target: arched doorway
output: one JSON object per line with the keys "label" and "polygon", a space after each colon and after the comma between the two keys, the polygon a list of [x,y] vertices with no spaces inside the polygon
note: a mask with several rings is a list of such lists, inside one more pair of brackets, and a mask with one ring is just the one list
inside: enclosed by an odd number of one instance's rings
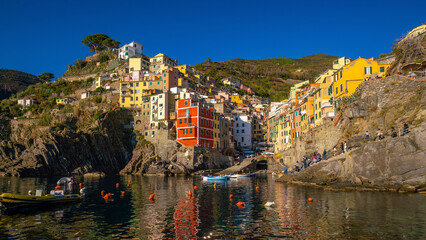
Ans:
{"label": "arched doorway", "polygon": [[258,160],[256,164],[256,170],[267,170],[268,168],[268,163],[266,159],[262,160]]}

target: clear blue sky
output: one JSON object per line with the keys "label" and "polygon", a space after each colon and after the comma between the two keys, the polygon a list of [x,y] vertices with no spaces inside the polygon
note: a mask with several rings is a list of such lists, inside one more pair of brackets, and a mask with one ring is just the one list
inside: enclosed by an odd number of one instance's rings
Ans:
{"label": "clear blue sky", "polygon": [[167,1],[124,1],[64,0],[56,1],[4,0],[0,6],[0,68],[14,69],[37,75],[43,72],[53,72],[56,77],[62,75],[67,69],[68,64],[72,64],[79,58],[83,59],[92,53],[80,42],[85,36],[97,33],[103,33],[123,43],[135,41],[144,44],[144,53],[149,56],[162,52],[183,63],[192,65],[204,61],[209,57],[214,61],[222,61],[234,58],[254,59],[280,57],[297,58],[312,54],[321,53],[354,58],[363,57],[376,57],[380,54],[390,52],[394,41],[413,28],[426,22],[426,1],[322,1],[318,0],[292,1],[230,1],[209,1],[203,0]]}

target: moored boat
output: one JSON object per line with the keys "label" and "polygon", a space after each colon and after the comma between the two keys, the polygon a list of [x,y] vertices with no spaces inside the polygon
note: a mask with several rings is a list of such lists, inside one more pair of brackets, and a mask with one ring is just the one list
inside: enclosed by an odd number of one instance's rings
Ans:
{"label": "moored boat", "polygon": [[213,181],[215,180],[220,181],[218,180],[223,181],[229,180],[229,177],[227,176],[204,176],[203,179],[205,181]]}
{"label": "moored boat", "polygon": [[[70,194],[66,195],[60,194],[52,194],[41,196],[27,195],[8,193],[4,193],[0,195],[0,203],[6,207],[18,205],[35,205],[46,204],[59,203],[74,202],[82,200],[80,194]],[[58,192],[57,190],[53,192]]]}

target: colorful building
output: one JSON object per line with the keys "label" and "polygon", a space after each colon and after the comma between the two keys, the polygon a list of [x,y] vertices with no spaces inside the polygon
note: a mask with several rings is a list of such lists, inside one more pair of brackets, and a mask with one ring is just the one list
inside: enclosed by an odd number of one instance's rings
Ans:
{"label": "colorful building", "polygon": [[177,66],[177,60],[174,60],[164,54],[160,53],[155,56],[151,58],[150,59],[150,71],[156,74],[161,74],[164,70]]}
{"label": "colorful building", "polygon": [[214,148],[216,148],[218,150],[222,149],[221,144],[221,128],[220,130],[221,124],[221,117],[219,113],[215,113],[214,118]]}
{"label": "colorful building", "polygon": [[340,69],[333,74],[333,88],[334,98],[337,99],[350,96],[354,93],[357,87],[364,81],[373,78],[379,77],[383,77],[390,66],[390,64],[379,64],[376,60],[370,59],[359,58],[345,65]]}
{"label": "colorful building", "polygon": [[184,99],[180,99],[176,101],[176,121],[177,141],[185,146],[196,146],[210,148],[214,148],[214,109],[212,106],[205,103],[197,99],[194,97]]}

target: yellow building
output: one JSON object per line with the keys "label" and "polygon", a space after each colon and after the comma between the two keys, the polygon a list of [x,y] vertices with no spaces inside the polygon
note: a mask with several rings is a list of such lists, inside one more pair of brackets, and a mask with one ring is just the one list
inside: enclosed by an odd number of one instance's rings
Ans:
{"label": "yellow building", "polygon": [[302,100],[300,107],[301,119],[300,124],[302,133],[306,133],[312,126],[311,125],[311,119],[314,113],[313,106],[313,97],[311,96],[307,96],[306,98]]}
{"label": "yellow building", "polygon": [[221,138],[220,133],[220,114],[216,113],[215,112],[214,121],[214,148],[221,150],[220,142]]}
{"label": "yellow building", "polygon": [[426,32],[426,24],[423,24],[415,28],[408,33],[407,34],[402,41],[406,40],[406,39],[415,37],[420,35]]}
{"label": "yellow building", "polygon": [[329,90],[330,86],[331,86],[331,82],[327,82],[329,83],[323,83],[313,92],[314,102],[313,109],[314,107],[314,125],[317,126],[321,125],[323,122],[323,118],[328,117],[332,118],[333,116],[334,118],[334,109],[330,101],[332,94]]}
{"label": "yellow building", "polygon": [[243,102],[243,100],[239,94],[234,94],[230,96],[230,101],[237,104],[242,104]]}
{"label": "yellow building", "polygon": [[129,58],[129,71],[130,73],[134,71],[138,71],[147,70],[149,69],[149,61],[145,59],[141,58]]}
{"label": "yellow building", "polygon": [[148,89],[145,81],[121,81],[120,84],[120,105],[121,107],[130,108],[139,108],[141,107],[143,103],[143,98],[142,100],[144,90]]}
{"label": "yellow building", "polygon": [[296,93],[300,91],[300,89],[299,88],[307,84],[309,84],[309,80],[305,81],[304,81],[300,83],[296,84],[292,87],[291,87],[289,96],[289,100],[290,102],[294,101],[296,97]]}
{"label": "yellow building", "polygon": [[188,65],[184,64],[185,65],[181,65],[174,67],[177,69],[182,73],[183,73],[185,77],[189,77],[194,75],[194,73],[193,68]]}
{"label": "yellow building", "polygon": [[351,96],[355,91],[358,86],[364,81],[370,79],[378,77],[383,77],[390,66],[390,64],[380,64],[372,59],[360,58],[347,64],[333,74],[333,91],[335,99],[339,99],[343,97]]}

